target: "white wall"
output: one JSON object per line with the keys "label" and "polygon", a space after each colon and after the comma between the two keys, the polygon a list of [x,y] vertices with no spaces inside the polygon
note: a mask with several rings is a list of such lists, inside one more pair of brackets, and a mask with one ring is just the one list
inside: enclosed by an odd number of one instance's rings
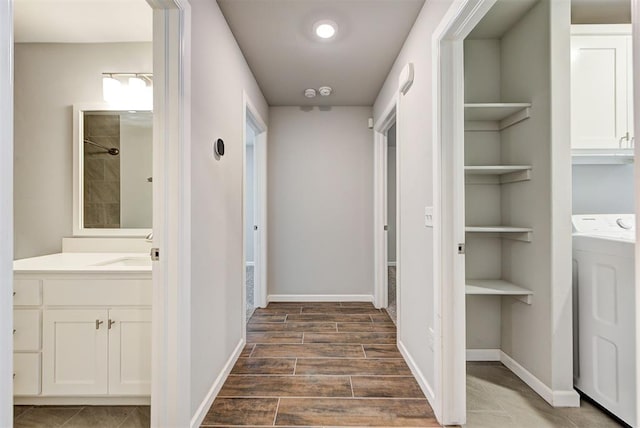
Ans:
{"label": "white wall", "polygon": [[387,200],[388,204],[387,208],[388,242],[388,253],[387,257],[389,262],[396,262],[396,204],[397,200],[396,195],[396,125],[393,125],[388,132],[387,172]]}
{"label": "white wall", "polygon": [[[216,2],[208,0],[190,0],[192,10],[191,115],[192,161],[191,168],[192,198],[191,333],[191,415],[195,413],[208,394],[209,390],[243,337],[242,327],[245,307],[242,298],[243,257],[242,253],[243,215],[242,183],[243,179],[243,90],[245,90],[263,119],[267,120],[269,111],[265,100]],[[226,153],[219,161],[213,157],[212,142],[217,138],[224,138]]]}
{"label": "white wall", "polygon": [[252,142],[246,146],[246,159],[245,182],[245,217],[246,221],[245,236],[245,256],[247,262],[254,262],[254,231],[253,227],[255,224],[254,200],[255,196],[254,189],[255,167],[254,163],[255,159],[255,152],[253,143],[255,138],[254,133],[250,126],[247,126],[247,140]]}
{"label": "white wall", "polygon": [[72,235],[72,150],[73,144],[72,121],[72,104],[77,103],[102,103],[102,73],[106,71],[148,71],[152,69],[152,43],[118,43],[114,44],[15,44],[15,116],[14,191],[15,237],[14,250],[16,259],[60,252],[62,237]]}
{"label": "white wall", "polygon": [[409,92],[400,98],[397,125],[399,146],[397,150],[400,208],[398,214],[398,231],[401,241],[398,251],[400,255],[399,266],[399,340],[414,360],[420,375],[433,389],[437,387],[434,383],[435,368],[433,351],[429,345],[428,329],[433,328],[436,315],[435,310],[433,272],[433,229],[424,228],[424,207],[434,205],[433,190],[434,179],[432,169],[433,102],[435,95],[432,90],[432,35],[452,2],[448,0],[434,0],[426,2],[389,74],[374,106],[374,118],[378,121],[398,90],[398,75],[407,62],[414,62],[415,80]]}
{"label": "white wall", "polygon": [[573,214],[608,214],[635,213],[634,164],[627,165],[573,165],[572,172],[573,194]]}
{"label": "white wall", "polygon": [[152,228],[152,183],[148,182],[148,177],[152,177],[152,152],[153,134],[150,119],[148,123],[136,123],[130,119],[124,121],[121,115],[120,128],[120,192],[121,228]]}
{"label": "white wall", "polygon": [[12,380],[13,366],[12,357],[13,337],[12,333],[13,317],[12,299],[13,285],[13,212],[12,208],[13,182],[13,42],[13,34],[12,1],[0,1],[0,49],[0,347],[3,351],[0,355],[0,409],[0,426],[12,426],[13,420],[13,395]]}
{"label": "white wall", "polygon": [[271,107],[270,112],[268,155],[268,173],[269,295],[373,295],[373,133],[367,126],[367,120],[371,115],[371,107],[337,107],[329,108]]}

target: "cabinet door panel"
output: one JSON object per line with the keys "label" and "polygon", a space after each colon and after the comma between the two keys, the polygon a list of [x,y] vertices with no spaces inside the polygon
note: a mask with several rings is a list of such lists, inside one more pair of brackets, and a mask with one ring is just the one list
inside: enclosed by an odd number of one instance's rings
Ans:
{"label": "cabinet door panel", "polygon": [[14,309],[13,316],[14,314],[14,351],[40,351],[40,332],[41,328],[40,309]]}
{"label": "cabinet door panel", "polygon": [[149,395],[151,379],[151,310],[147,309],[119,310],[109,310],[109,317],[112,323],[109,333],[109,393],[119,395]]}
{"label": "cabinet door panel", "polygon": [[15,396],[23,396],[38,395],[40,392],[40,354],[36,353],[14,353],[14,378],[13,391]]}
{"label": "cabinet door panel", "polygon": [[572,149],[586,149],[619,148],[621,140],[629,130],[628,125],[628,104],[630,100],[627,79],[628,64],[627,51],[627,36],[572,36],[571,104],[572,102]]}
{"label": "cabinet door panel", "polygon": [[[107,327],[107,311],[98,309],[92,310],[44,310],[43,359],[43,394],[54,395],[78,395],[107,394],[107,348],[108,344]],[[96,326],[96,321],[103,321],[100,325]]]}

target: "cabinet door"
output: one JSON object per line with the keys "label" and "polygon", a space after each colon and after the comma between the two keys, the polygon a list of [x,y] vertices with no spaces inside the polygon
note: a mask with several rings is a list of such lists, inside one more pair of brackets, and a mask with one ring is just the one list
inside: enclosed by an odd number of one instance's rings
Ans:
{"label": "cabinet door", "polygon": [[107,311],[103,309],[71,309],[67,310],[45,310],[43,316],[43,395],[84,395],[107,394],[107,349],[108,345],[107,324]]}
{"label": "cabinet door", "polygon": [[115,309],[109,311],[110,324],[109,335],[109,393],[116,395],[149,395],[151,380],[151,309]]}
{"label": "cabinet door", "polygon": [[628,106],[631,100],[627,78],[629,61],[628,56],[628,36],[620,35],[581,35],[572,37],[571,96],[572,113],[571,117],[572,149],[617,149],[626,142],[625,138],[629,130],[628,117]]}

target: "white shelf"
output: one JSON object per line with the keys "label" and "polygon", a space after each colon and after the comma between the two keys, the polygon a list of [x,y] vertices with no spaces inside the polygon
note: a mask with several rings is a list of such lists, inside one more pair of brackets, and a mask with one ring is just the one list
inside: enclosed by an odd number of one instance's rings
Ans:
{"label": "white shelf", "polygon": [[524,227],[502,226],[467,226],[464,230],[468,233],[498,234],[504,238],[518,240],[527,242],[531,242],[533,229]]}
{"label": "white shelf", "polygon": [[472,180],[467,179],[467,184],[503,184],[529,180],[531,179],[531,171],[532,167],[529,165],[485,165],[481,166],[465,166],[465,174],[468,176],[483,176],[482,178],[476,177]]}
{"label": "white shelf", "polygon": [[472,280],[467,278],[466,283],[465,291],[467,295],[486,295],[509,296],[517,299],[527,304],[531,304],[533,293],[532,291],[516,285],[510,282],[498,279]]}
{"label": "white shelf", "polygon": [[464,107],[465,111],[465,130],[470,131],[500,131],[518,123],[530,117],[530,113],[531,103],[465,103]]}

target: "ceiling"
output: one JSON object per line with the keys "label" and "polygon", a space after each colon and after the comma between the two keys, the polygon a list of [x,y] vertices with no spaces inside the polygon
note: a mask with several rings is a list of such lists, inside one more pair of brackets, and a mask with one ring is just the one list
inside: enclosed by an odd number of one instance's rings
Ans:
{"label": "ceiling", "polygon": [[[372,106],[425,0],[217,0],[235,37],[269,104],[275,106],[289,105],[302,106],[329,105],[334,106],[349,105]],[[332,41],[320,41],[313,33],[313,25],[318,21],[328,19],[334,21],[338,27],[338,33]],[[318,88],[326,85],[331,86],[335,92],[328,97],[305,98],[303,93],[306,88]]]}
{"label": "ceiling", "polygon": [[43,43],[92,43],[115,42],[136,42],[152,40],[152,10],[145,0],[14,0],[14,21],[15,41],[20,43],[24,42]]}

